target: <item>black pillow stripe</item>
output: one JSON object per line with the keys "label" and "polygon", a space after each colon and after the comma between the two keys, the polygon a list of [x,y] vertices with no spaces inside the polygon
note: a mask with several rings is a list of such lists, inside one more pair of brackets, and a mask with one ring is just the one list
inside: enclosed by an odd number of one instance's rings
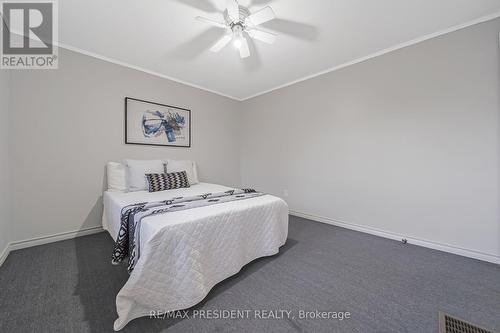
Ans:
{"label": "black pillow stripe", "polygon": [[162,174],[146,174],[147,179],[148,183],[148,188],[149,192],[154,192],[167,190],[181,188],[186,188],[190,187],[186,171],[181,171],[183,172],[178,172]]}

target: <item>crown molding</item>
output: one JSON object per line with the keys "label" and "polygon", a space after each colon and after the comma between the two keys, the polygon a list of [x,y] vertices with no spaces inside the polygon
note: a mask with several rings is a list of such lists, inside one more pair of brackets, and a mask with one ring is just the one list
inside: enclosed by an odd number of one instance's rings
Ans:
{"label": "crown molding", "polygon": [[242,101],[242,99],[202,86],[195,84],[173,77],[166,75],[138,66],[92,52],[82,49],[76,47],[68,44],[62,43],[54,43],[57,47],[78,53],[91,57],[104,61],[117,65],[149,74],[154,76],[172,81],[181,84],[194,88],[198,89],[221,96],[227,98],[238,101]]}
{"label": "crown molding", "polygon": [[499,11],[492,14],[458,25],[433,33],[402,43],[393,46],[376,52],[364,57],[359,58],[330,68],[316,73],[290,82],[255,94],[241,99],[241,101],[245,101],[286,87],[329,73],[378,57],[386,54],[392,52],[441,36],[450,33],[475,25],[496,19],[500,17],[500,11]]}
{"label": "crown molding", "polygon": [[[198,85],[176,78],[169,76],[138,66],[105,56],[89,51],[67,44],[58,41],[52,44],[57,47],[94,58],[124,67],[142,72],[151,75],[172,81],[181,84],[194,88],[198,89],[221,96],[227,98],[238,101],[242,101],[242,99],[214,90]],[[23,36],[23,33],[19,31],[10,29],[10,33],[20,36]]]}
{"label": "crown molding", "polygon": [[318,77],[356,64],[364,62],[369,60],[425,41],[475,25],[496,19],[500,17],[500,11],[488,15],[433,33],[402,43],[378,51],[364,57],[359,58],[327,69],[286,83],[243,98],[232,96],[219,91],[215,90],[173,77],[138,66],[92,52],[64,43],[53,43],[58,47],[98,59],[124,67],[142,72],[161,78],[165,79],[208,92],[233,100],[241,102],[249,100],[262,95]]}

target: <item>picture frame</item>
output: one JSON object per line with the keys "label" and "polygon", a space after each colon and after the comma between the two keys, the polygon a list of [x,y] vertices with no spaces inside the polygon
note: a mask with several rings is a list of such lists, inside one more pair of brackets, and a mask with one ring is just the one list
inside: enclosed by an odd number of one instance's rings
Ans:
{"label": "picture frame", "polygon": [[191,110],[183,108],[144,100],[130,97],[125,97],[125,144],[177,147],[191,148]]}

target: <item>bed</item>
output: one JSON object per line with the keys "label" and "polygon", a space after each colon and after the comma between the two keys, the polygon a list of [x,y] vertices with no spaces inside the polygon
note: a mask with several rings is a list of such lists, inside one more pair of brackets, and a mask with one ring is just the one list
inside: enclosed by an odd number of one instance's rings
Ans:
{"label": "bed", "polygon": [[[114,324],[114,330],[119,331],[130,321],[136,318],[149,315],[154,311],[168,312],[185,309],[195,305],[204,299],[214,285],[239,272],[242,267],[257,258],[278,254],[280,246],[285,244],[288,232],[288,206],[282,199],[269,195],[263,195],[258,197],[145,217],[140,226],[140,258],[137,262],[126,283],[117,295],[116,302],[118,317]],[[215,193],[227,191],[232,189],[221,185],[205,183],[198,183],[191,187],[151,193],[146,191],[126,192],[116,192],[106,191],[103,196],[104,206],[102,226],[115,240],[120,229],[120,217],[122,209],[128,205],[140,202],[150,202],[170,199],[181,196],[194,196],[206,193]]]}

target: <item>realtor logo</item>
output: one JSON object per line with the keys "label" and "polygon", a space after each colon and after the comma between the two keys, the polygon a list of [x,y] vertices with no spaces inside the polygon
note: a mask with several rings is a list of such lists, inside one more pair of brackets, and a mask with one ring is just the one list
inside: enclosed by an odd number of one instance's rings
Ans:
{"label": "realtor logo", "polygon": [[28,2],[20,1],[2,1],[1,6],[3,22],[1,35],[2,35],[0,68],[17,69],[56,69],[58,66],[58,61],[57,47],[54,47],[54,43],[57,43],[57,5],[56,0],[46,0],[42,1],[32,0]]}

